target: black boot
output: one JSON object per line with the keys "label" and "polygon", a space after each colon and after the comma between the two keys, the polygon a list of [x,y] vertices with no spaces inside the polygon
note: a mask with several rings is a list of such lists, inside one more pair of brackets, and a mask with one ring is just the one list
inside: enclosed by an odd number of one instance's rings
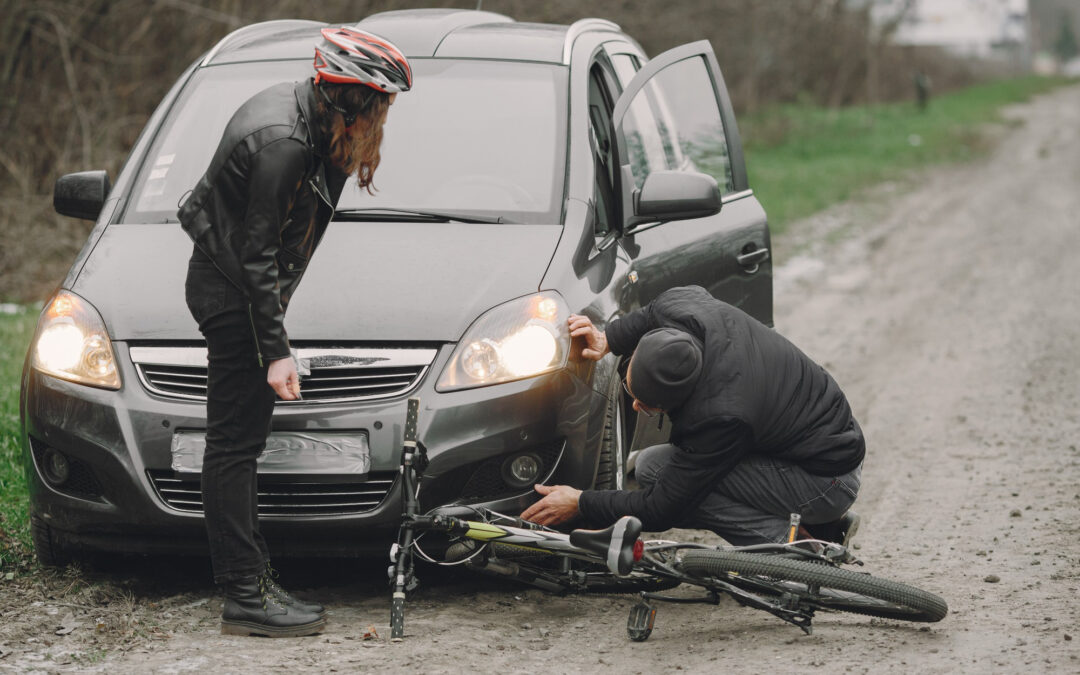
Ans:
{"label": "black boot", "polygon": [[321,605],[316,603],[308,603],[301,601],[290,594],[275,581],[279,573],[267,562],[265,571],[262,577],[268,592],[282,604],[301,612],[323,615],[326,609]]}
{"label": "black boot", "polygon": [[224,584],[225,598],[221,628],[222,634],[241,635],[261,635],[269,637],[296,637],[310,635],[320,632],[325,625],[325,618],[317,614],[302,611],[285,606],[271,594],[260,576],[231,582]]}

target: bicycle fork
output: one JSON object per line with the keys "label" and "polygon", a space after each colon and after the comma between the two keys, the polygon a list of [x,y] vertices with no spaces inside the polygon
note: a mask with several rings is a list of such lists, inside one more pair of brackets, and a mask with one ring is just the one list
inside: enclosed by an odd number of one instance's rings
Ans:
{"label": "bicycle fork", "polygon": [[405,425],[401,469],[404,512],[399,540],[391,549],[390,555],[392,564],[389,571],[393,585],[391,616],[391,641],[401,641],[404,636],[404,612],[406,592],[413,589],[416,585],[413,568],[412,550],[415,533],[411,518],[416,515],[418,508],[416,485],[418,472],[422,472],[426,457],[425,449],[417,441],[417,424],[419,408],[419,398],[409,398],[407,406],[407,412]]}

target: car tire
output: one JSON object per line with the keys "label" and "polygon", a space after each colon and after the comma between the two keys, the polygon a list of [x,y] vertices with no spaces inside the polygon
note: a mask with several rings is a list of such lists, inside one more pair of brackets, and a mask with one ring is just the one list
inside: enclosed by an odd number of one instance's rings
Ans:
{"label": "car tire", "polygon": [[31,536],[36,555],[40,564],[46,567],[61,567],[67,565],[73,558],[71,551],[57,541],[51,529],[44,521],[39,518],[31,516]]}
{"label": "car tire", "polygon": [[626,463],[629,446],[623,421],[623,403],[621,393],[621,381],[616,374],[609,387],[608,404],[605,414],[603,434],[595,484],[595,489],[626,489]]}

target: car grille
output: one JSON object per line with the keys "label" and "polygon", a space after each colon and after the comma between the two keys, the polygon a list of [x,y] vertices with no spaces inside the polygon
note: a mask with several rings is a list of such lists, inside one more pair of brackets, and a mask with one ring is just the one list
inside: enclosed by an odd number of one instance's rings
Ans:
{"label": "car grille", "polygon": [[[399,396],[411,390],[421,381],[437,352],[434,348],[303,348],[296,351],[302,367],[308,367],[310,374],[301,376],[301,401],[278,403],[288,404],[369,400]],[[206,349],[195,347],[130,347],[130,353],[143,386],[152,393],[169,398],[206,401],[207,382]]]}
{"label": "car grille", "polygon": [[[355,476],[349,476],[342,482],[317,482],[293,480],[263,476],[258,477],[258,515],[263,516],[319,516],[361,514],[375,509],[385,498],[392,488],[397,472],[372,472],[363,480],[357,480]],[[203,510],[199,475],[179,474],[170,470],[149,470],[148,474],[160,499],[174,509],[200,514]]]}

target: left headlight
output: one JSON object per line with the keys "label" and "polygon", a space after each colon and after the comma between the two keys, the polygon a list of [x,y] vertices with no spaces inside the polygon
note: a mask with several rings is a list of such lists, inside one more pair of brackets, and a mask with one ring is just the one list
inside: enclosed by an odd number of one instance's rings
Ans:
{"label": "left headlight", "polygon": [[70,292],[62,290],[53,299],[40,315],[32,346],[32,364],[35,369],[59,378],[91,386],[109,389],[120,389],[121,381],[116,366],[115,354],[104,323],[97,311],[85,300]]}
{"label": "left headlight", "polygon": [[450,391],[494,384],[532,377],[561,368],[566,364],[570,343],[567,321],[569,313],[565,301],[556,292],[548,291],[511,301],[486,312],[466,332],[444,370],[436,386],[437,391]]}

